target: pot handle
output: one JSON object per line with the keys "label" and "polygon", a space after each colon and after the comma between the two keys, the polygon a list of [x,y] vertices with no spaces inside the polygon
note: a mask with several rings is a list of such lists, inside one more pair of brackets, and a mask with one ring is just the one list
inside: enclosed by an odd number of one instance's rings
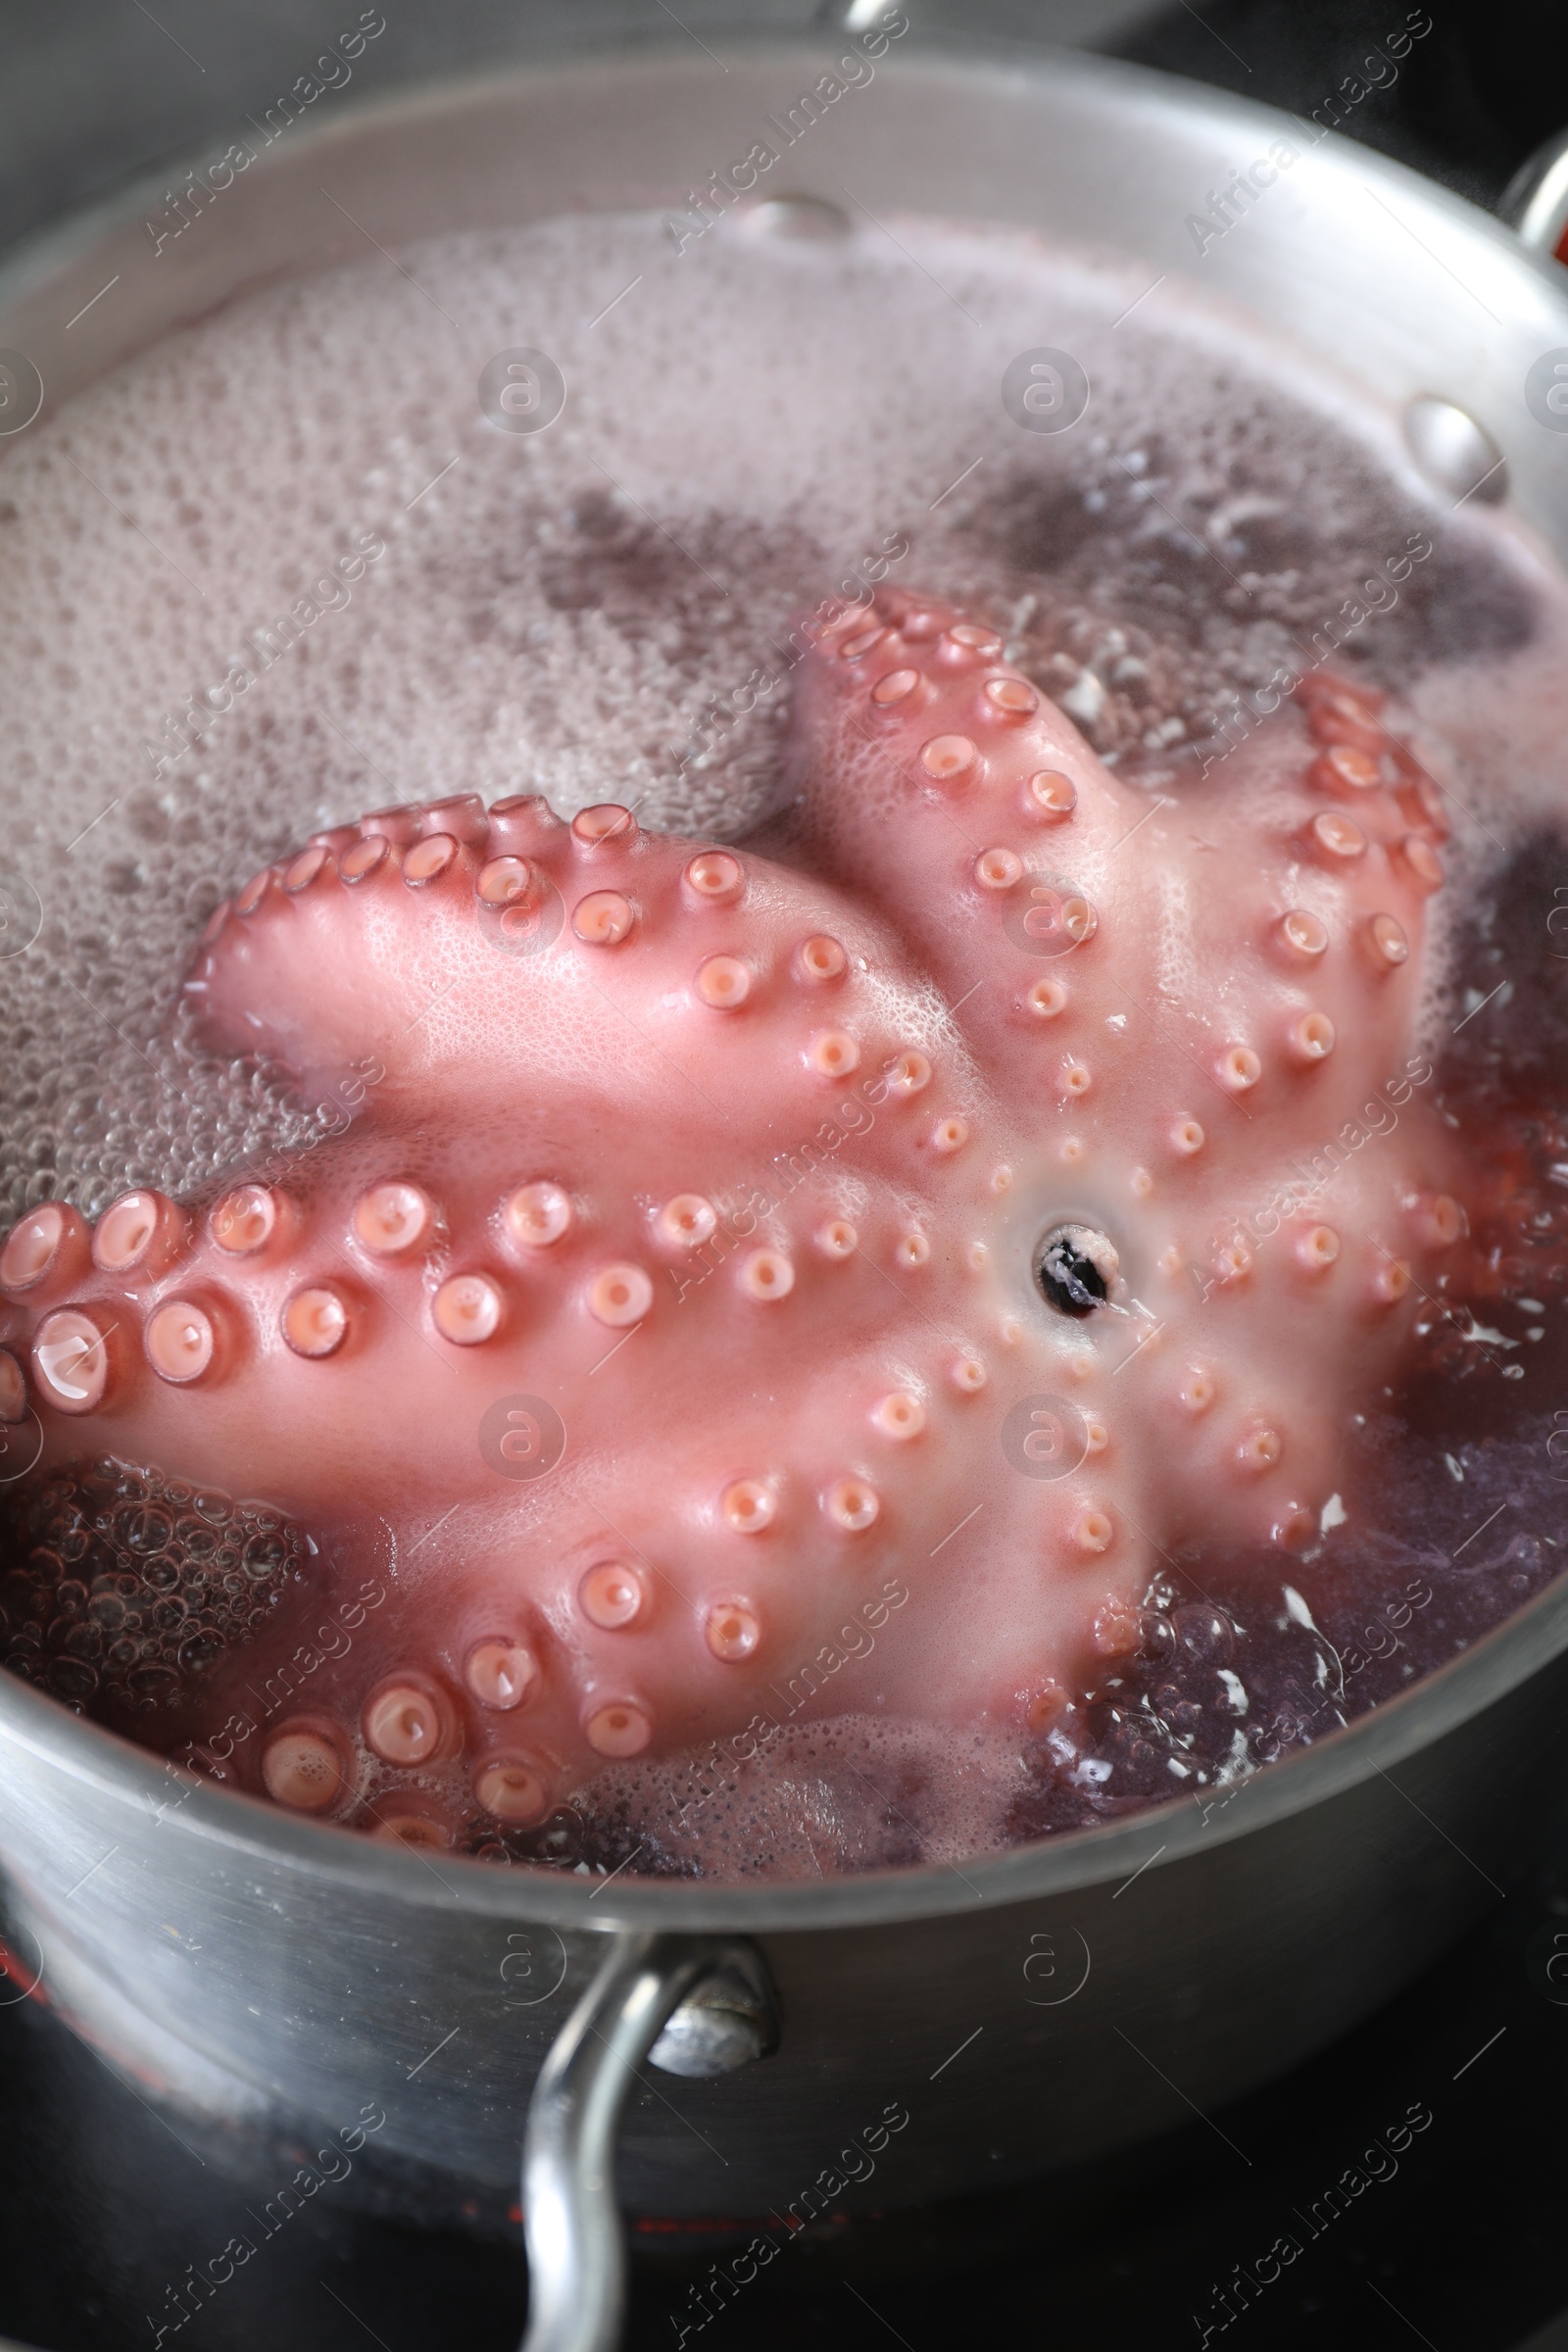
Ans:
{"label": "pot handle", "polygon": [[1504,194],[1499,210],[1529,248],[1568,265],[1568,130],[1563,131],[1536,152],[1517,173]]}
{"label": "pot handle", "polygon": [[622,1935],[562,2029],[541,2070],[530,2103],[522,2159],[522,2204],[529,2278],[528,2325],[520,2352],[612,2352],[620,2333],[625,2299],[625,2256],[614,2189],[614,2162],[620,2117],[631,2083],[646,2060],[679,2076],[713,2076],[769,2053],[777,2038],[776,2010],[766,1973],[755,1947],[729,1939],[662,1934]]}

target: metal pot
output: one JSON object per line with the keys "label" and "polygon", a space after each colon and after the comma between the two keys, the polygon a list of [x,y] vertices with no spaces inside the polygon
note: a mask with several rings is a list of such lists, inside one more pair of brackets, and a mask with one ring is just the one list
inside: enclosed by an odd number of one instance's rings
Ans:
{"label": "metal pot", "polygon": [[[612,2341],[620,2287],[612,2193],[641,2214],[801,2218],[825,2204],[914,2204],[1102,2155],[1237,2096],[1326,2045],[1405,1984],[1483,1909],[1521,1856],[1543,1788],[1564,1774],[1568,1582],[1440,1672],[1350,1729],[1246,1783],[1220,1810],[1175,1807],[970,1864],[782,1888],[589,1880],[389,1850],[194,1783],[6,1677],[0,1683],[11,1969],[168,2099],[209,2118],[321,2132],[368,2118],[386,2177],[447,2177],[505,2191],[534,2093],[526,2186],[537,2352]],[[379,243],[586,208],[672,201],[830,60],[824,42],[728,50],[723,74],[688,44],[438,89],[306,130],[236,182],[197,238],[152,265],[137,198],[43,239],[0,279],[0,346],[26,355],[54,403],[166,331],[264,280],[342,260],[315,191],[327,166],[340,201]],[[1568,466],[1522,397],[1531,366],[1568,343],[1568,280],[1494,220],[1370,153],[1326,139],[1297,164],[1289,188],[1204,258],[1201,282],[1288,343],[1333,357],[1408,424],[1417,457],[1460,495],[1511,496],[1544,540],[1568,557]],[[870,207],[1023,224],[1162,272],[1195,271],[1184,220],[1200,192],[1299,125],[1213,92],[1083,58],[943,56],[906,41],[881,64],[877,104],[845,109],[832,154],[801,150],[791,190],[831,199],[842,174]],[[844,2181],[851,2140],[874,2159],[874,2190]],[[83,308],[117,274],[131,299]]]}

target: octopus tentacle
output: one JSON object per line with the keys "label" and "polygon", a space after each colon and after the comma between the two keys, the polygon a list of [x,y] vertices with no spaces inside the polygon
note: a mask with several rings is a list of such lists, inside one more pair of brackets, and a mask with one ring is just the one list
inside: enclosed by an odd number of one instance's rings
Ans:
{"label": "octopus tentacle", "polygon": [[1004,658],[997,635],[936,600],[891,594],[821,628],[802,666],[791,757],[802,795],[796,863],[649,832],[613,802],[560,820],[540,799],[459,796],[331,828],[249,880],[207,926],[186,986],[211,1049],[266,1054],[349,1108],[344,1130],[266,1181],[245,1172],[201,1205],[138,1190],[87,1225],[63,1205],[34,1210],[0,1248],[0,1418],[39,1417],[42,1457],[12,1508],[26,1564],[6,1607],[10,1661],[117,1721],[155,1709],[169,1739],[271,1801],[425,1842],[472,1818],[526,1825],[594,1769],[743,1729],[780,1701],[826,1713],[852,1626],[891,1626],[861,1703],[957,1722],[991,1714],[1038,1736],[1135,1629],[1152,1563],[1195,1531],[1294,1546],[1328,1500],[1344,1415],[1394,1365],[1466,1220],[1463,1148],[1431,1110],[1415,1033],[1444,827],[1431,785],[1373,699],[1334,682],[1308,687],[1268,766],[1160,802],[1127,787]]}

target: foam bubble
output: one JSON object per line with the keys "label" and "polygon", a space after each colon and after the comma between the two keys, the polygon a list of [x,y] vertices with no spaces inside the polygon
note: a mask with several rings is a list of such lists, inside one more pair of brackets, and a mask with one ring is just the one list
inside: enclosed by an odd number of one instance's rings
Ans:
{"label": "foam bubble", "polygon": [[191,1486],[109,1456],[8,1495],[0,1515],[0,1551],[9,1564],[0,1581],[0,1663],[74,1707],[115,1720],[163,1718],[194,1703],[225,1655],[249,1645],[271,1625],[287,1591],[302,1584],[307,1563],[306,1542],[292,1522],[269,1505]]}
{"label": "foam bubble", "polygon": [[1008,1822],[1033,1783],[1015,1736],[993,1727],[955,1728],[852,1713],[777,1729],[753,1757],[723,1760],[690,1754],[609,1769],[577,1790],[539,1828],[508,1837],[487,1824],[471,1830],[466,1843],[487,1859],[544,1861],[602,1872],[629,1866],[639,1875],[810,1880],[874,1869],[959,1861],[1009,1843]]}

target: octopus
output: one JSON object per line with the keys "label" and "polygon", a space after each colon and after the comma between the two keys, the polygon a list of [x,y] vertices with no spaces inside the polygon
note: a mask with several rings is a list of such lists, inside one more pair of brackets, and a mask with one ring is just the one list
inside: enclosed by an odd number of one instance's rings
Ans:
{"label": "octopus", "polygon": [[[612,801],[562,820],[541,797],[452,797],[327,830],[250,880],[208,923],[183,985],[206,1050],[282,1064],[305,1102],[339,1106],[337,1133],[195,1203],[136,1189],[88,1221],[61,1200],[24,1215],[0,1250],[0,1397],[10,1473],[3,1658],[48,1690],[256,1797],[420,1844],[537,1822],[595,1772],[738,1736],[802,1687],[813,1708],[1047,1734],[1097,1671],[1134,1644],[1151,1574],[1194,1536],[1292,1552],[1319,1530],[1348,1416],[1396,1372],[1465,1246],[1468,1147],[1435,1109],[1419,1030],[1446,831],[1441,794],[1370,690],[1308,677],[1239,788],[1226,770],[1163,799],[1123,783],[1004,655],[999,635],[936,599],[886,591],[805,628],[787,752],[791,808],[761,848],[661,836]],[[874,1656],[834,1682],[821,1665],[855,1617],[879,1628]]]}

